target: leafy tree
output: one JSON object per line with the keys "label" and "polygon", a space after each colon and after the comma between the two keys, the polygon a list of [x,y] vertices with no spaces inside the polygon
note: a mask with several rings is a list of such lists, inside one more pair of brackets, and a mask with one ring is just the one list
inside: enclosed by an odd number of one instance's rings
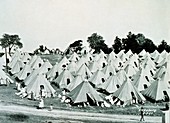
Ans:
{"label": "leafy tree", "polygon": [[84,41],[80,40],[78,40],[76,41],[71,44],[70,45],[69,47],[74,49],[74,52],[77,52],[82,50],[82,42]]}
{"label": "leafy tree", "polygon": [[152,40],[146,38],[145,41],[142,46],[142,49],[146,49],[144,50],[150,53],[154,52],[157,48],[157,47],[152,41]]}
{"label": "leafy tree", "polygon": [[103,50],[103,53],[104,51],[105,53],[104,49],[105,50],[108,48],[106,44],[104,43],[105,41],[102,36],[98,35],[97,33],[93,33],[90,37],[89,36],[87,42],[88,42],[90,47],[95,50],[94,53],[100,53],[100,50]]}
{"label": "leafy tree", "polygon": [[84,41],[80,40],[78,40],[76,41],[69,45],[70,46],[66,49],[65,53],[66,55],[70,53],[71,51],[74,52],[79,53],[77,52],[82,50],[82,42]]}
{"label": "leafy tree", "polygon": [[158,44],[158,50],[157,48],[158,52],[162,53],[161,52],[165,50],[167,50],[165,51],[170,52],[170,47],[164,39],[159,46]]}
{"label": "leafy tree", "polygon": [[8,52],[10,56],[11,54],[12,49],[17,48],[22,48],[23,46],[23,45],[20,41],[20,39],[18,35],[13,35],[5,34],[4,33],[3,38],[0,39],[0,44],[2,48],[8,49]]}
{"label": "leafy tree", "polygon": [[120,38],[117,36],[116,37],[114,41],[114,44],[112,46],[114,50],[115,53],[119,53],[123,48],[123,45]]}
{"label": "leafy tree", "polygon": [[0,46],[4,49],[5,49],[6,64],[6,70],[8,73],[8,69],[7,64],[8,64],[7,51],[7,49],[10,56],[11,54],[11,50],[15,48],[22,48],[23,46],[23,45],[20,41],[20,39],[18,35],[13,35],[5,34],[1,37],[3,38],[0,38]]}
{"label": "leafy tree", "polygon": [[127,36],[127,38],[123,39],[122,40],[123,46],[125,50],[125,52],[126,52],[130,50],[134,53],[139,53],[141,50],[141,48],[136,38],[136,35],[131,33],[130,31]]}

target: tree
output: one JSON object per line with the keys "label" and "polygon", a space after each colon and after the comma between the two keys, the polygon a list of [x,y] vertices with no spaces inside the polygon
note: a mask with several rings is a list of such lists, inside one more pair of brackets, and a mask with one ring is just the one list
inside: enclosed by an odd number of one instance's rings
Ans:
{"label": "tree", "polygon": [[0,39],[0,46],[4,49],[5,49],[6,63],[6,71],[8,71],[7,66],[8,62],[7,53],[7,48],[8,50],[9,55],[11,55],[11,52],[13,48],[22,48],[23,46],[23,45],[20,41],[20,39],[18,35],[13,35],[5,34],[1,37],[4,37]]}
{"label": "tree", "polygon": [[114,44],[112,46],[114,50],[115,53],[119,53],[123,48],[123,46],[121,40],[117,35],[114,41]]}
{"label": "tree", "polygon": [[158,50],[157,48],[158,52],[162,53],[161,52],[165,50],[167,50],[165,51],[170,52],[170,47],[164,39],[159,46],[158,44]]}
{"label": "tree", "polygon": [[125,50],[126,53],[128,50],[130,50],[134,53],[139,53],[141,50],[141,48],[136,38],[136,35],[131,33],[130,31],[127,36],[127,38],[123,39],[122,40],[123,46]]}
{"label": "tree", "polygon": [[12,49],[17,48],[22,48],[23,46],[23,45],[20,41],[20,39],[18,35],[13,35],[5,34],[4,33],[3,38],[0,39],[0,44],[2,48],[4,48],[8,49],[8,50],[9,55],[11,55],[11,53]]}
{"label": "tree", "polygon": [[74,52],[79,53],[77,52],[82,50],[82,42],[84,41],[80,40],[76,40],[78,41],[75,41],[71,44],[69,46],[66,50],[65,53],[66,55],[70,53],[70,52]]}
{"label": "tree", "polygon": [[90,37],[89,36],[87,42],[88,42],[90,47],[96,51],[93,52],[98,53],[100,53],[100,49],[101,50],[107,49],[106,48],[107,45],[104,43],[105,41],[102,36],[98,35],[97,33],[93,33]]}
{"label": "tree", "polygon": [[69,45],[71,46],[68,47],[73,48],[74,52],[76,52],[77,54],[77,52],[82,50],[82,42],[84,41],[80,40],[78,40],[76,41]]}
{"label": "tree", "polygon": [[152,40],[146,38],[145,41],[142,46],[142,49],[146,49],[144,50],[150,53],[154,52],[157,48],[157,47],[152,41]]}

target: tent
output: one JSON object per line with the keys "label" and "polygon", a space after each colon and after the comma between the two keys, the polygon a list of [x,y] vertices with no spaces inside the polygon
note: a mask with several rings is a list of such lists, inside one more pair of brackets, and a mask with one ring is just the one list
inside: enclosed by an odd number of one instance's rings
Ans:
{"label": "tent", "polygon": [[112,96],[114,96],[112,97],[118,99],[116,103],[115,101],[116,105],[118,102],[124,102],[121,104],[125,105],[133,103],[134,100],[135,102],[136,103],[145,101],[145,98],[144,97],[137,89],[132,83],[129,78],[128,80],[127,78],[127,82],[126,80],[119,89],[115,92],[114,92]]}
{"label": "tent", "polygon": [[[168,85],[164,82],[163,82],[161,78],[159,78],[153,82],[148,88],[143,91],[142,90],[142,94],[156,101],[163,100],[165,96],[165,93],[168,93]],[[169,96],[170,98],[170,95],[168,95]]]}
{"label": "tent", "polygon": [[90,78],[92,75],[92,74],[88,67],[84,64],[82,64],[82,65],[78,70],[76,74],[79,75],[81,75],[83,78],[84,79]]}
{"label": "tent", "polygon": [[116,75],[113,75],[111,76],[103,83],[99,86],[97,87],[100,88],[101,88],[105,90],[109,93],[113,93],[114,92],[121,86],[121,83],[119,79]]}
{"label": "tent", "polygon": [[81,103],[86,102],[90,103],[92,102],[93,104],[98,102],[102,102],[104,101],[103,99],[98,93],[90,84],[88,81],[84,81],[81,83],[75,88],[67,95],[70,99],[71,97],[71,99],[74,104],[77,103]]}
{"label": "tent", "polygon": [[41,73],[47,73],[52,67],[51,63],[47,60],[47,61],[44,62],[40,68],[38,68],[40,74]]}
{"label": "tent", "polygon": [[83,79],[81,75],[77,75],[77,77],[76,75],[74,79],[73,77],[73,79],[68,85],[66,89],[70,91],[71,91],[76,87],[82,82],[83,82]]}
{"label": "tent", "polygon": [[87,80],[92,83],[97,87],[100,86],[104,81],[105,83],[106,78],[105,80],[105,76],[104,73],[100,70],[98,70]]}
{"label": "tent", "polygon": [[25,87],[27,88],[26,91],[29,96],[32,92],[34,96],[34,98],[39,98],[40,96],[40,86],[43,86],[46,93],[46,97],[54,97],[55,95],[55,91],[52,86],[51,86],[49,81],[47,80],[43,74],[37,74],[37,76],[35,76],[31,82]]}
{"label": "tent", "polygon": [[89,70],[93,73],[100,69],[101,69],[98,62],[96,61],[92,61],[94,62],[90,62],[89,67],[88,65]]}
{"label": "tent", "polygon": [[78,68],[77,64],[73,61],[71,61],[68,65],[68,67],[67,67],[70,72],[74,75],[75,75],[78,69]]}
{"label": "tent", "polygon": [[31,65],[28,65],[26,64],[21,71],[18,72],[15,76],[20,80],[25,80],[28,75],[29,74],[33,71],[32,70],[30,66]]}
{"label": "tent", "polygon": [[66,69],[64,69],[62,73],[55,79],[54,78],[54,82],[58,85],[59,85],[60,88],[65,89],[66,89],[68,84],[72,81],[74,77],[72,77],[74,76],[70,73],[71,72]]}
{"label": "tent", "polygon": [[37,69],[41,67],[44,63],[40,56],[37,56],[37,57],[33,63],[31,65],[32,70],[33,69]]}
{"label": "tent", "polygon": [[23,70],[24,64],[21,60],[18,60],[15,65],[14,65],[10,71],[12,74],[15,74],[21,71],[22,68]]}
{"label": "tent", "polygon": [[27,85],[31,82],[32,82],[35,77],[36,77],[39,72],[36,68],[35,70],[34,70],[26,77],[24,81],[25,85]]}
{"label": "tent", "polygon": [[70,61],[74,61],[75,62],[79,60],[80,58],[77,53],[73,52],[73,53],[69,58],[68,60]]}
{"label": "tent", "polygon": [[150,77],[146,78],[147,74],[146,74],[142,72],[144,70],[139,70],[136,75],[133,76],[133,82],[132,82],[138,90],[139,91],[141,91],[145,89],[150,86],[151,81],[150,83],[148,80],[150,80],[148,78]]}

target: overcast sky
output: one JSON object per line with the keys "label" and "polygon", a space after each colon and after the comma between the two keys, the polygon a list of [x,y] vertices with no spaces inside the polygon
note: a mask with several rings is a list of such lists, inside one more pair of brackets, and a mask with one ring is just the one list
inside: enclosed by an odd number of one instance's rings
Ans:
{"label": "overcast sky", "polygon": [[32,51],[39,47],[39,45],[44,45],[51,49],[56,48],[63,50],[71,43],[72,43],[76,40],[81,39],[86,43],[87,39],[92,33],[96,32],[100,35],[103,36],[109,46],[114,43],[115,36],[119,36],[121,38],[126,37],[129,31],[136,34],[138,33],[142,33],[148,38],[154,41],[155,44],[159,44],[163,39],[170,45],[170,0],[0,0],[0,38],[4,33],[13,34],[18,34],[21,38],[21,40],[24,45],[23,50],[26,51]]}

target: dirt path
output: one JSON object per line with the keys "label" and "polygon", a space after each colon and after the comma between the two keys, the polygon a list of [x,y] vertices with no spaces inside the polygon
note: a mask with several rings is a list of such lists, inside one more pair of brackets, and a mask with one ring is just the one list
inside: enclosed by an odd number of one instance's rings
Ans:
{"label": "dirt path", "polygon": [[[71,119],[89,121],[95,121],[112,122],[117,122],[115,121],[124,122],[139,122],[140,116],[130,115],[124,115],[108,114],[96,113],[78,112],[74,111],[58,110],[48,111],[48,109],[38,109],[31,107],[22,106],[18,105],[6,105],[0,104],[0,112],[9,112],[22,113],[30,115],[43,116],[58,118],[67,119]],[[162,121],[162,117],[159,117],[145,116],[145,120],[146,122],[161,123]]]}

